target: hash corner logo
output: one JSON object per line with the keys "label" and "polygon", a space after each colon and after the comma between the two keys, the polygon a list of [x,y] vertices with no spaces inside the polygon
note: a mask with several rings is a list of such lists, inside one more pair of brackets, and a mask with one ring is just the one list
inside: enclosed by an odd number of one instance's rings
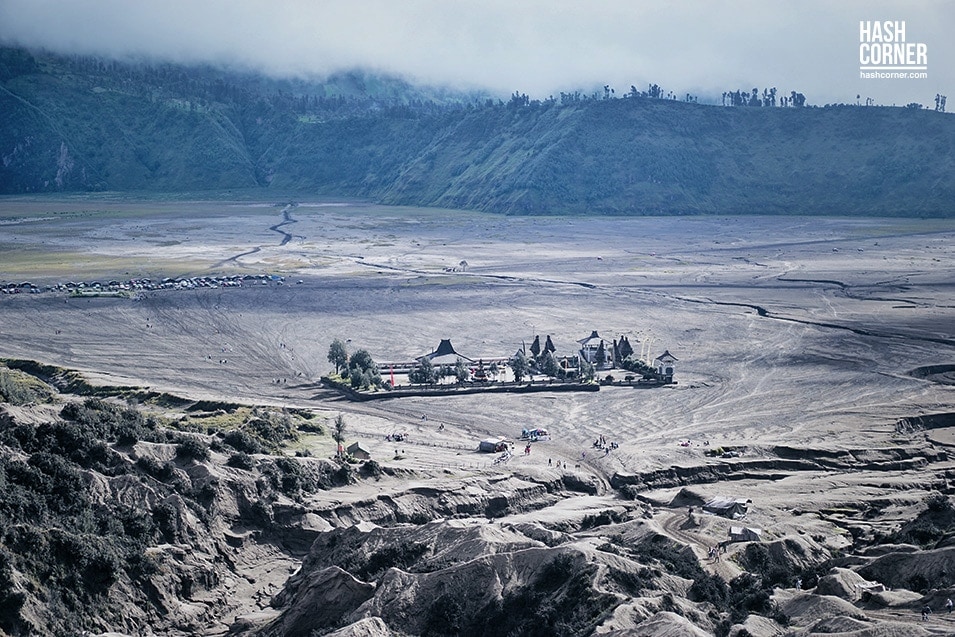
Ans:
{"label": "hash corner logo", "polygon": [[926,79],[928,75],[928,45],[923,42],[911,42],[907,40],[906,24],[905,20],[887,20],[881,21],[859,20],[859,63],[860,79]]}

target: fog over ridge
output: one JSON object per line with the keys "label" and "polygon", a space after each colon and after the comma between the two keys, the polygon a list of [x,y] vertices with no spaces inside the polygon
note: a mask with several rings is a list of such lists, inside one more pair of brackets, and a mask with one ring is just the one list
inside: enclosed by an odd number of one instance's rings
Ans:
{"label": "fog over ridge", "polygon": [[[321,76],[357,67],[401,76],[413,81],[462,88],[482,88],[504,96],[516,90],[541,99],[564,90],[589,89],[608,83],[618,94],[656,82],[682,99],[688,93],[717,101],[723,91],[776,87],[783,93],[802,91],[813,105],[834,102],[854,103],[857,94],[887,105],[916,101],[929,107],[936,92],[946,93],[955,83],[955,46],[948,35],[955,26],[955,4],[936,0],[914,3],[887,0],[831,2],[807,0],[713,2],[597,0],[586,3],[550,0],[451,2],[436,0],[317,2],[306,0],[201,0],[0,0],[0,42],[46,48],[58,52],[153,59],[173,62],[227,64],[281,76]],[[863,20],[905,20],[907,41],[928,44],[928,79],[859,79],[859,22]]]}

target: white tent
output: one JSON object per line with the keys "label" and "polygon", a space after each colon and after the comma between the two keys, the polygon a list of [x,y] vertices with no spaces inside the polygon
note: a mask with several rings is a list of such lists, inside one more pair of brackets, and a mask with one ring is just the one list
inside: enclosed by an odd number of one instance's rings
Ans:
{"label": "white tent", "polygon": [[732,519],[739,519],[745,517],[747,510],[747,506],[750,500],[743,498],[732,498],[717,496],[704,503],[703,507],[704,511]]}

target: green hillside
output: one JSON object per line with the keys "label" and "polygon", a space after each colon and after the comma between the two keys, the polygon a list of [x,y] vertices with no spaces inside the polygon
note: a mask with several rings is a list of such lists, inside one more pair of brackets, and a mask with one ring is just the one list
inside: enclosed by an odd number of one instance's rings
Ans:
{"label": "green hillside", "polygon": [[508,102],[412,86],[399,80],[354,73],[317,81],[283,81],[216,69],[122,63],[1,49],[0,58],[0,193],[103,191],[167,192],[236,189],[257,189],[369,198],[385,203],[470,209],[515,214],[649,214],[750,213],[950,216],[955,214],[955,117],[923,109],[846,106],[790,108],[720,107],[641,97],[533,101],[515,97]]}
{"label": "green hillside", "polygon": [[847,107],[789,109],[773,108],[727,108],[645,99],[620,99],[563,107],[484,110],[468,114],[404,167],[401,175],[378,195],[385,201],[529,213],[550,212],[590,212],[608,214],[758,213],[855,214],[955,214],[955,118],[939,113],[906,109]]}

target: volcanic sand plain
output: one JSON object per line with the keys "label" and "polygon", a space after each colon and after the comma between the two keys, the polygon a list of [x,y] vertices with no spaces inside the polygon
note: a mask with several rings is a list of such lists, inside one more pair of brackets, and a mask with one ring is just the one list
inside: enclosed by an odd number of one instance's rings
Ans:
{"label": "volcanic sand plain", "polygon": [[[294,203],[133,200],[117,198],[8,198],[0,201],[0,284],[28,280],[39,287],[65,281],[243,274],[277,274],[285,280],[248,282],[239,288],[146,291],[126,297],[75,297],[55,292],[0,296],[0,356],[29,359],[79,370],[97,383],[138,386],[198,398],[312,408],[330,421],[341,412],[347,419],[349,441],[360,440],[378,460],[444,478],[482,471],[551,471],[554,462],[608,482],[611,476],[726,462],[706,456],[711,448],[739,448],[743,458],[761,458],[781,446],[863,458],[874,451],[902,446],[948,447],[955,439],[948,429],[900,431],[900,419],[955,412],[955,387],[943,377],[916,378],[909,372],[924,365],[955,365],[955,220],[764,217],[515,217],[319,200]],[[331,340],[346,339],[349,351],[365,347],[377,361],[406,360],[429,352],[446,337],[460,353],[473,359],[508,356],[537,336],[551,335],[559,355],[571,355],[593,329],[609,341],[626,335],[634,346],[649,342],[651,359],[668,349],[677,359],[675,385],[651,389],[603,386],[599,392],[492,394],[405,398],[353,403],[320,385]],[[802,472],[698,486],[702,492],[752,498],[750,523],[773,529],[818,528],[838,539],[859,509],[845,504],[879,500],[883,525],[906,519],[951,462],[917,470]],[[530,426],[548,428],[554,437],[499,467],[475,450],[478,440],[493,434],[513,438]],[[305,438],[301,444],[317,455],[332,455],[328,436]],[[620,447],[609,453],[591,448],[600,434]],[[334,496],[363,498],[372,487],[357,486]],[[410,434],[400,445],[384,439],[398,431]],[[700,536],[696,547],[701,553],[713,538]],[[803,509],[826,513],[795,518]],[[670,492],[647,495],[665,502]]]}

